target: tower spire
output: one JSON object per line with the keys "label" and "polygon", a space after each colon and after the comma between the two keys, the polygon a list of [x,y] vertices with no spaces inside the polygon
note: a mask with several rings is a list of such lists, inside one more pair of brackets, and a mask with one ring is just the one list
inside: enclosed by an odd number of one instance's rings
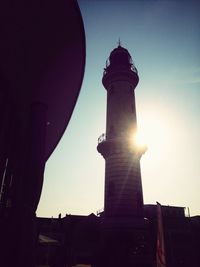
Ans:
{"label": "tower spire", "polygon": [[118,47],[121,47],[121,41],[119,36],[118,43]]}

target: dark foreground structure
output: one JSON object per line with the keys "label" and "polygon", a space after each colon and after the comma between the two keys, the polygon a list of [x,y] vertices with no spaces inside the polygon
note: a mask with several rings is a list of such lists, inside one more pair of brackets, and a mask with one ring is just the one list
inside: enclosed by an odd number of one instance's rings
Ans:
{"label": "dark foreground structure", "polygon": [[[123,247],[118,247],[119,242],[126,242],[125,250],[126,252],[126,258],[129,262],[129,266],[141,266],[156,267],[156,251],[157,229],[157,220],[156,205],[144,205],[144,213],[146,224],[147,233],[146,237],[142,236],[138,243],[132,242],[128,243],[128,238],[124,240],[124,236],[114,236],[113,238],[118,240],[109,247],[103,248],[103,238],[104,234],[103,225],[103,213],[98,216],[91,214],[89,216],[67,215],[62,218],[37,218],[38,239],[37,250],[37,266],[63,267],[70,266],[82,266],[78,264],[93,266],[108,266],[103,264],[102,261],[107,262],[112,254],[114,249],[116,253],[114,257],[117,260],[122,255]],[[163,214],[166,257],[167,267],[198,267],[200,260],[200,216],[186,217],[184,211],[184,207],[162,206]],[[120,266],[117,264],[109,266]],[[139,227],[143,228],[143,224]],[[123,264],[121,266],[128,266]],[[138,229],[138,234],[140,234]]]}
{"label": "dark foreground structure", "polygon": [[77,2],[73,0],[67,1],[63,0],[53,1],[37,0],[31,1],[11,1],[2,2],[0,10],[0,34],[1,38],[0,47],[0,267],[35,267],[36,227],[36,221],[35,214],[40,197],[42,188],[45,163],[57,145],[68,124],[79,94],[83,77],[85,65],[85,34],[81,14]]}
{"label": "dark foreground structure", "polygon": [[[143,200],[142,185],[140,167],[140,159],[147,147],[138,146],[135,140],[137,129],[135,98],[134,92],[139,80],[138,72],[133,63],[129,52],[119,44],[111,53],[103,75],[103,84],[107,92],[107,110],[106,133],[99,138],[97,149],[105,159],[105,187],[104,210],[98,217],[93,214],[88,216],[68,215],[62,218],[55,219],[37,218],[38,240],[38,266],[43,265],[54,267],[79,266],[83,264],[95,267],[156,267],[157,235],[158,222],[156,205],[144,205]],[[184,208],[163,206],[162,210],[166,265],[159,265],[159,267],[198,267],[200,260],[200,216],[192,217],[185,217]]]}

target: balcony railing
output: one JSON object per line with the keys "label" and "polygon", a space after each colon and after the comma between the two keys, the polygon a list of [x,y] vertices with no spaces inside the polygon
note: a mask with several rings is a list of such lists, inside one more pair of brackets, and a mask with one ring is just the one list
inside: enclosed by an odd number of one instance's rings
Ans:
{"label": "balcony railing", "polygon": [[102,133],[98,139],[98,144],[103,142],[106,141],[106,134],[104,132],[103,135]]}
{"label": "balcony railing", "polygon": [[[120,71],[118,70],[123,71],[127,71],[127,68],[121,67],[116,67],[111,69],[110,67],[106,67],[108,68],[104,68],[103,76],[105,76],[108,72],[112,73],[113,72]],[[135,66],[133,65],[131,65],[129,70],[130,72],[134,72],[134,73],[138,74],[138,72]]]}
{"label": "balcony railing", "polygon": [[119,134],[118,132],[118,135],[114,134],[105,135],[107,134],[105,133],[101,134],[99,138],[98,139],[98,144],[100,144],[101,143],[109,140],[110,141],[123,140],[127,139],[127,135],[126,132],[122,132]]}
{"label": "balcony railing", "polygon": [[126,65],[122,64],[117,65],[113,66],[113,64],[111,69],[111,66],[110,61],[111,60],[107,59],[106,64],[106,68],[104,68],[104,75],[109,71],[115,71],[120,69],[121,70],[127,70],[127,65],[128,67],[128,69],[136,73],[137,75],[138,73],[137,68],[136,68],[134,63],[131,57],[130,57],[128,65],[124,64]]}

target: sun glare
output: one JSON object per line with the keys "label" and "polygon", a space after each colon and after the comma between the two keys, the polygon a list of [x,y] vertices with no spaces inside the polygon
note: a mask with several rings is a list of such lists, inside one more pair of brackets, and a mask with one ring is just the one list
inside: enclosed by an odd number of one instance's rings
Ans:
{"label": "sun glare", "polygon": [[143,144],[146,143],[148,147],[149,150],[160,152],[168,147],[171,141],[173,132],[171,131],[166,119],[164,119],[162,115],[158,114],[154,114],[150,115],[149,113],[149,115],[141,119],[140,123],[140,127],[138,131],[137,137],[136,139],[139,145],[143,143]]}
{"label": "sun glare", "polygon": [[136,134],[132,135],[131,140],[132,145],[136,145],[139,148],[146,147],[147,149],[148,154],[154,155],[158,155],[162,153],[163,153],[164,150],[169,149],[172,138],[173,133],[171,131],[166,119],[163,119],[163,116],[159,114],[145,114],[147,115],[142,118],[141,118],[138,124],[138,131]]}
{"label": "sun glare", "polygon": [[141,134],[143,133],[138,131],[134,137],[134,142],[135,140],[136,145],[140,147],[146,145],[146,142],[144,134]]}
{"label": "sun glare", "polygon": [[146,144],[144,136],[138,132],[136,134],[134,133],[131,134],[130,139],[130,145],[131,147],[135,147],[140,150],[144,152],[143,153],[145,152],[147,148],[147,144]]}

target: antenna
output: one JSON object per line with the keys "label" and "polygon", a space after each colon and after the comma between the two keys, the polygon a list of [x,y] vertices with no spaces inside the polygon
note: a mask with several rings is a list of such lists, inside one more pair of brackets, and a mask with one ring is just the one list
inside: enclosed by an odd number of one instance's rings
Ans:
{"label": "antenna", "polygon": [[121,47],[121,41],[119,37],[118,42],[118,47]]}

